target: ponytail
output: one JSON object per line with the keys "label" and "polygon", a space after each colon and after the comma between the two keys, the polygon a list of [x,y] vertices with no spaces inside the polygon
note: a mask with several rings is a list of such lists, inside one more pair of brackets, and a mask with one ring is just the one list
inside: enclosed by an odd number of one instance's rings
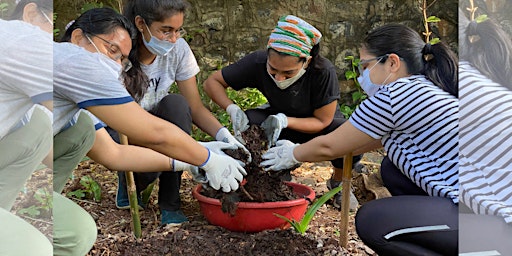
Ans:
{"label": "ponytail", "polygon": [[422,51],[424,66],[423,74],[436,85],[445,91],[457,97],[458,97],[458,67],[457,58],[454,53],[450,50],[446,44],[442,42],[439,42],[433,45],[426,43]]}
{"label": "ponytail", "polygon": [[421,74],[431,81],[437,86],[458,98],[458,61],[456,56],[445,43],[439,42],[433,45],[424,42],[418,33],[412,29],[402,24],[387,24],[372,31],[367,35],[362,44],[368,52],[376,56],[381,56],[392,53],[397,54],[406,64],[408,73],[413,74]]}
{"label": "ponytail", "polygon": [[512,41],[503,29],[493,20],[489,19],[481,22],[471,21],[462,32],[463,36],[460,41],[460,54],[461,58],[469,62],[483,74],[495,82],[512,89]]}

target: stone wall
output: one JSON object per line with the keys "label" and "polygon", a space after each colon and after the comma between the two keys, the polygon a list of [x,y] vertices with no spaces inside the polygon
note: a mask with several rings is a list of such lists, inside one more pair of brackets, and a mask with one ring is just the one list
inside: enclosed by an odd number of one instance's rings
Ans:
{"label": "stone wall", "polygon": [[[185,27],[188,32],[187,38],[205,74],[236,60],[250,52],[259,49],[264,49],[270,33],[280,16],[292,14],[302,18],[318,28],[323,34],[321,45],[321,53],[333,62],[337,68],[340,85],[343,92],[351,91],[350,83],[345,83],[344,73],[352,64],[344,58],[351,55],[358,57],[358,45],[368,30],[392,22],[399,22],[410,26],[420,32],[424,31],[423,26],[419,0],[391,0],[375,1],[353,0],[284,0],[280,1],[260,0],[248,0],[244,1],[230,0],[190,0],[192,7],[186,18]],[[428,9],[428,14],[441,18],[445,24],[444,30],[433,25],[433,32],[456,49],[457,31],[457,1],[450,0],[438,1]]]}
{"label": "stone wall", "polygon": [[[304,19],[319,29],[323,34],[321,45],[321,53],[333,62],[337,68],[341,90],[346,93],[354,88],[344,79],[344,73],[350,66],[350,62],[344,59],[348,55],[358,56],[359,43],[368,30],[387,23],[396,22],[405,24],[420,32],[424,31],[420,6],[422,0],[283,0],[279,1],[263,0],[189,0],[191,7],[187,15],[184,27],[188,32],[186,38],[189,42],[203,71],[198,78],[201,83],[213,71],[237,60],[243,56],[257,49],[264,49],[269,35],[280,16],[292,14]],[[428,15],[434,15],[442,19],[444,24],[440,30],[437,24],[432,26],[433,32],[444,41],[449,43],[456,51],[457,29],[457,14],[458,0],[437,0],[428,10]],[[76,0],[72,1],[62,0],[54,0],[54,6],[58,19],[55,25],[62,30],[68,21],[74,19],[86,2],[101,2],[105,5],[119,9],[120,0],[92,1]]]}

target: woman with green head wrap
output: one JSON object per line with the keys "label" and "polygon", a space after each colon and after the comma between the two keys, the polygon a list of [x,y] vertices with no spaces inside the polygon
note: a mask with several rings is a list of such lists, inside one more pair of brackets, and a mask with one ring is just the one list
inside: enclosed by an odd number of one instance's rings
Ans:
{"label": "woman with green head wrap", "polygon": [[[318,136],[331,132],[346,121],[339,109],[338,101],[340,94],[335,67],[330,61],[319,54],[320,43],[322,35],[320,31],[305,21],[293,15],[289,15],[279,19],[277,25],[270,35],[266,50],[262,50],[251,53],[234,63],[213,74],[205,81],[204,86],[206,92],[216,103],[230,114],[234,132],[237,136],[252,124],[261,125],[265,130],[270,145],[274,145],[278,139],[287,139],[297,143],[304,143]],[[265,96],[268,101],[264,108],[251,109],[244,112],[228,97],[226,91],[229,86],[236,91],[245,88],[256,88]],[[343,159],[339,158],[331,161],[335,169],[343,169]],[[328,187],[337,186],[341,183],[331,179],[328,183]],[[358,201],[352,196],[351,201],[351,208],[355,209]],[[284,173],[284,180],[291,180],[289,171]],[[340,195],[334,200],[335,206],[339,207]]]}

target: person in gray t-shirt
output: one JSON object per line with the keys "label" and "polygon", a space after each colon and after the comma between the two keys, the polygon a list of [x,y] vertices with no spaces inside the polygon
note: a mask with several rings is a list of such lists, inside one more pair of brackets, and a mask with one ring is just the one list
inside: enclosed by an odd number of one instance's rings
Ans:
{"label": "person in gray t-shirt", "polygon": [[[130,93],[146,111],[176,125],[187,133],[191,133],[192,123],[218,141],[226,142],[245,151],[249,159],[250,153],[215,117],[202,103],[195,77],[199,71],[197,62],[188,44],[183,38],[186,32],[182,27],[186,10],[189,4],[183,0],[152,1],[144,0],[128,1],[123,9],[125,15],[136,27],[138,31],[131,55],[133,66],[125,78],[125,85]],[[138,188],[142,189],[158,177],[159,187],[158,203],[161,211],[161,224],[179,224],[188,220],[181,210],[180,188],[182,172],[165,172],[163,173],[139,173],[135,175],[136,182],[141,184]],[[116,206],[121,209],[128,208],[125,179],[122,172],[119,172],[119,182],[116,199]],[[175,83],[181,94],[169,94],[170,88]],[[117,138],[115,133],[111,132],[112,137]]]}
{"label": "person in gray t-shirt", "polygon": [[[112,170],[128,170],[136,172],[173,171],[197,171],[198,166],[205,171],[207,181],[211,187],[227,192],[238,189],[239,183],[246,173],[241,164],[234,159],[222,153],[221,149],[234,148],[229,143],[205,143],[201,145],[175,125],[150,114],[134,101],[120,80],[120,74],[129,70],[130,63],[127,57],[132,47],[132,38],[135,32],[132,24],[123,16],[109,8],[96,8],[83,13],[66,31],[60,43],[54,44],[54,82],[55,120],[64,119],[66,122],[57,121],[54,127],[56,134],[66,127],[65,123],[81,109],[86,109],[102,122],[97,122],[96,138],[92,147],[87,155],[97,162]],[[106,125],[127,136],[131,144],[139,146],[125,146],[114,142],[105,129]]]}

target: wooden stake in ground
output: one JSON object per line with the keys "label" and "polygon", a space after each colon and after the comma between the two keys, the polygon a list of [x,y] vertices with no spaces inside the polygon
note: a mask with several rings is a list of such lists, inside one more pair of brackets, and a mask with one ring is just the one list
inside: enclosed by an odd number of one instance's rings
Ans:
{"label": "wooden stake in ground", "polygon": [[[140,239],[141,235],[141,227],[137,195],[136,188],[134,180],[133,172],[127,170],[125,174],[126,177],[128,196],[129,197],[130,211],[132,218],[131,226],[135,237]],[[124,145],[128,145],[128,139],[126,135],[119,133],[120,142]]]}
{"label": "wooden stake in ground", "polygon": [[342,188],[341,209],[340,232],[340,239],[339,244],[347,249],[348,239],[348,233],[350,201],[350,197],[352,174],[352,162],[353,162],[351,153],[344,155],[343,173],[342,180]]}

